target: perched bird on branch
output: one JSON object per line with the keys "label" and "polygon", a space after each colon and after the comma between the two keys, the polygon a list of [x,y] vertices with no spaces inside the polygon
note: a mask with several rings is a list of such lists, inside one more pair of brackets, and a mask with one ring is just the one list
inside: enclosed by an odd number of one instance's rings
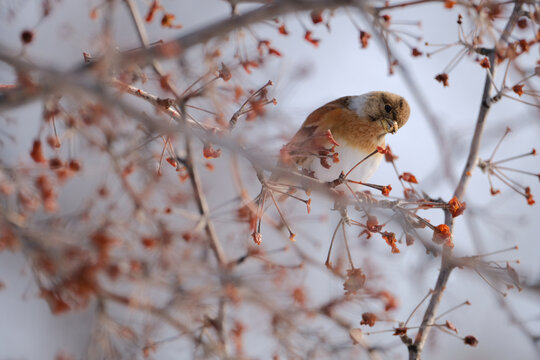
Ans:
{"label": "perched bird on branch", "polygon": [[319,180],[329,182],[338,179],[342,171],[347,174],[347,178],[359,182],[365,182],[371,177],[381,162],[383,155],[376,151],[378,147],[385,148],[385,134],[394,133],[407,122],[410,112],[410,108],[406,100],[400,96],[389,92],[375,91],[361,95],[341,97],[318,108],[309,115],[293,138],[281,150],[281,163],[285,166],[295,166]]}
{"label": "perched bird on branch", "polygon": [[[389,92],[374,91],[361,95],[341,97],[318,108],[311,113],[291,140],[281,149],[278,167],[267,180],[260,177],[263,187],[256,201],[257,208],[252,219],[253,237],[256,243],[260,243],[260,226],[266,200],[271,197],[293,240],[294,234],[286,222],[278,207],[277,201],[286,197],[287,194],[305,202],[308,206],[310,202],[293,196],[295,189],[301,186],[287,175],[293,172],[300,172],[315,179],[342,187],[345,182],[349,188],[356,191],[374,174],[382,159],[383,155],[380,150],[385,148],[385,134],[390,133],[395,134],[408,120],[411,108],[403,97]],[[377,185],[367,184],[377,189]]]}

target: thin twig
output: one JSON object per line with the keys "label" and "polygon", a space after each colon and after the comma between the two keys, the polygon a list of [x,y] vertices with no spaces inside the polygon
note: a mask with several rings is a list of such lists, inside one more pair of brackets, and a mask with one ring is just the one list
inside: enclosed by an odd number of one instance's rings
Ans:
{"label": "thin twig", "polygon": [[[157,59],[183,56],[189,48],[205,43],[214,38],[224,36],[237,29],[278,17],[295,11],[318,10],[329,8],[335,8],[349,6],[359,6],[358,0],[320,0],[316,1],[308,0],[298,0],[292,1],[286,0],[282,0],[263,5],[256,8],[241,15],[230,17],[216,22],[210,25],[182,36],[158,46],[133,50],[119,54],[115,60],[118,66],[122,66],[127,63],[137,63],[141,66],[148,64]],[[83,71],[89,68],[99,67],[102,60],[100,59],[89,64],[82,65],[79,69]]]}
{"label": "thin twig", "polygon": [[185,166],[189,175],[195,197],[195,200],[200,213],[205,219],[206,223],[205,230],[209,238],[211,248],[220,267],[224,267],[227,263],[226,257],[216,232],[213,224],[210,220],[208,205],[203,191],[202,190],[202,186],[198,172],[194,165],[191,142],[189,135],[185,137],[186,144],[185,148],[186,152],[186,157]]}
{"label": "thin twig", "polygon": [[[186,137],[186,158],[185,164],[194,191],[195,197],[200,214],[205,218],[205,230],[210,240],[210,246],[218,262],[221,269],[228,263],[226,257],[210,217],[208,206],[202,187],[198,173],[193,160],[191,145],[189,134]],[[133,0],[126,0],[127,5],[137,30],[141,42],[146,50],[148,49],[149,41],[143,20],[137,7]],[[161,77],[166,79],[168,87],[175,96],[177,100],[180,100],[181,95],[172,82],[167,78],[159,62],[155,58],[152,62],[152,66],[155,72]],[[169,102],[163,103],[163,99],[157,99],[156,103],[170,113],[174,113],[174,110]],[[185,109],[182,109],[181,119],[183,123],[187,120]],[[220,303],[220,314],[219,319],[223,320],[224,305]],[[225,344],[222,334],[220,334],[220,340]],[[178,116],[174,117],[178,120]]]}
{"label": "thin twig", "polygon": [[[434,291],[427,309],[425,313],[414,343],[408,347],[410,360],[417,360],[421,358],[421,354],[430,331],[430,325],[434,323],[437,311],[445,288],[454,266],[451,261],[452,257],[452,249],[444,246],[441,267]],[[486,75],[482,99],[476,125],[475,131],[472,139],[468,157],[459,182],[453,195],[462,200],[471,177],[471,173],[478,162],[478,156],[486,119],[491,105],[489,101],[491,97],[492,87],[490,75]],[[488,55],[489,60],[492,65],[490,70],[493,77],[496,67],[495,56],[499,46],[506,43],[519,17],[523,1],[517,1],[504,30],[495,48],[490,51]],[[447,209],[445,212],[445,222],[450,228],[453,234],[453,220]]]}
{"label": "thin twig", "polygon": [[[144,21],[134,1],[135,0],[126,0],[127,5],[132,19],[136,28],[139,38],[145,49],[150,47],[148,35],[146,29],[144,25]],[[166,82],[166,84],[170,90],[175,96],[178,100],[180,97],[180,93],[172,81],[167,77],[161,65],[156,59],[151,62],[153,70]]]}
{"label": "thin twig", "polygon": [[[464,168],[459,182],[453,195],[462,200],[467,186],[470,180],[472,172],[478,161],[478,156],[486,119],[491,106],[490,102],[492,85],[488,74],[486,77],[480,109],[477,119],[475,130],[471,143],[469,155],[466,164]],[[495,57],[497,50],[497,45],[506,43],[508,38],[516,23],[524,1],[517,1],[508,22],[496,47],[489,52],[488,56],[491,66],[491,76],[494,76],[496,66]]]}

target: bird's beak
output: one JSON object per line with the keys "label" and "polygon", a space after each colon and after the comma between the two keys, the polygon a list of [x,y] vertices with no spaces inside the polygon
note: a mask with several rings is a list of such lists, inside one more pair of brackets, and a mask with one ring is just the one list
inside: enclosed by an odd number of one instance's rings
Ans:
{"label": "bird's beak", "polygon": [[397,122],[393,120],[388,118],[385,118],[381,120],[381,124],[387,133],[392,133],[392,134],[396,133],[399,127]]}

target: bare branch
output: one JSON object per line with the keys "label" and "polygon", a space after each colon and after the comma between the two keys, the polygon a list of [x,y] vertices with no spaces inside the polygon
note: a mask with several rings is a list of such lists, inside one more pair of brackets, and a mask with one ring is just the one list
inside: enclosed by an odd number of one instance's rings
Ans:
{"label": "bare branch", "polygon": [[[468,158],[459,182],[454,193],[457,198],[462,200],[471,176],[471,172],[476,165],[485,123],[491,105],[490,102],[492,85],[490,76],[493,76],[495,69],[495,55],[499,48],[507,43],[509,37],[517,22],[524,1],[517,1],[507,24],[498,42],[495,47],[488,56],[492,65],[490,70],[492,74],[486,74],[485,84],[474,134],[472,140]],[[437,310],[447,283],[454,265],[451,264],[452,252],[450,248],[445,247],[443,253],[439,275],[429,304],[424,315],[420,329],[418,331],[414,344],[409,347],[409,360],[420,359],[422,351],[428,336],[431,326],[434,322]],[[451,228],[453,234],[453,219],[446,210],[445,212],[445,223]]]}

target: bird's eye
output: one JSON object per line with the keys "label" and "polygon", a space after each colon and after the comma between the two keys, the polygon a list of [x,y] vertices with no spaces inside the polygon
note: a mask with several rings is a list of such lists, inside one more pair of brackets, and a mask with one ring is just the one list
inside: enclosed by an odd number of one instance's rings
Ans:
{"label": "bird's eye", "polygon": [[392,111],[392,107],[391,106],[387,104],[384,108],[387,113],[390,113]]}

